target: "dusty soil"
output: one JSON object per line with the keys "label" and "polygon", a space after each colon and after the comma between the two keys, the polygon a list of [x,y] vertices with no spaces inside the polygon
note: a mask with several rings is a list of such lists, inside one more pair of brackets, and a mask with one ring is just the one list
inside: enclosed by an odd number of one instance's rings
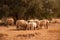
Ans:
{"label": "dusty soil", "polygon": [[0,40],[60,40],[60,24],[58,23],[54,23],[56,24],[50,24],[48,28],[48,29],[43,28],[38,30],[16,30],[16,26],[11,26],[7,27],[3,26],[0,26]]}

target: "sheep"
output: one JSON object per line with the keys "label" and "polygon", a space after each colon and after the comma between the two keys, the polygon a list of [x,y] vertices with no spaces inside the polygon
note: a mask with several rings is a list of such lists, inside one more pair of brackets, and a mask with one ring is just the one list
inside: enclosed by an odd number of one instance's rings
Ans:
{"label": "sheep", "polygon": [[5,25],[5,24],[4,20],[0,19],[0,26]]}
{"label": "sheep", "polygon": [[28,29],[30,30],[32,30],[30,29],[35,30],[37,26],[37,23],[33,20],[29,20],[28,23]]}
{"label": "sheep", "polygon": [[2,21],[2,25],[6,26],[6,22],[7,18],[6,17],[2,17],[1,19]]}
{"label": "sheep", "polygon": [[40,27],[41,29],[43,25],[47,30],[48,28],[49,21],[44,19],[45,20],[40,20]]}
{"label": "sheep", "polygon": [[14,25],[14,19],[12,18],[7,18],[6,20],[6,24],[9,25]]}
{"label": "sheep", "polygon": [[34,22],[36,22],[37,26],[36,28],[39,29],[40,23],[40,21],[38,19],[34,19]]}
{"label": "sheep", "polygon": [[3,23],[2,19],[1,21],[0,19],[0,25],[4,24]]}
{"label": "sheep", "polygon": [[17,29],[22,29],[26,30],[27,28],[27,26],[28,22],[24,20],[17,20],[16,23]]}

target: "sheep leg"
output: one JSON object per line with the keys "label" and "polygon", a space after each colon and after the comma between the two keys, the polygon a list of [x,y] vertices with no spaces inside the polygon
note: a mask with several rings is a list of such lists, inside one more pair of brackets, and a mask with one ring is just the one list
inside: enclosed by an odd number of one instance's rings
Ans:
{"label": "sheep leg", "polygon": [[19,30],[19,26],[17,26],[18,31]]}
{"label": "sheep leg", "polygon": [[35,31],[35,26],[34,29]]}
{"label": "sheep leg", "polygon": [[47,30],[48,28],[48,24],[47,22],[45,26],[46,28]]}

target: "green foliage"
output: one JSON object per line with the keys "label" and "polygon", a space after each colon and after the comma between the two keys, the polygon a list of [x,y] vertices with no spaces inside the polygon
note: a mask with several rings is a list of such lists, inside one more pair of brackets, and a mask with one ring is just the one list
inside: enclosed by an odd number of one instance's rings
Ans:
{"label": "green foliage", "polygon": [[60,2],[56,0],[0,0],[0,18],[4,17],[2,16],[9,17],[9,16],[15,18],[16,20],[19,19],[26,19],[26,20],[30,18],[36,18],[41,19],[46,18],[44,19],[49,19],[53,17],[60,17],[59,14],[60,16],[60,10],[59,12],[60,8],[60,4],[59,6]]}

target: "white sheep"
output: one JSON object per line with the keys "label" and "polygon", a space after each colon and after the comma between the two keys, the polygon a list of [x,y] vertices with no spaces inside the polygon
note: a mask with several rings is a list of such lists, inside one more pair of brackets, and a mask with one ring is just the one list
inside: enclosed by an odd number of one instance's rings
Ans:
{"label": "white sheep", "polygon": [[4,24],[3,23],[2,19],[1,21],[0,19],[0,25]]}
{"label": "white sheep", "polygon": [[30,29],[35,30],[37,26],[37,23],[33,20],[29,20],[28,22],[28,26],[29,30],[32,30]]}

